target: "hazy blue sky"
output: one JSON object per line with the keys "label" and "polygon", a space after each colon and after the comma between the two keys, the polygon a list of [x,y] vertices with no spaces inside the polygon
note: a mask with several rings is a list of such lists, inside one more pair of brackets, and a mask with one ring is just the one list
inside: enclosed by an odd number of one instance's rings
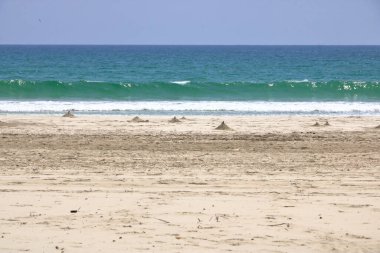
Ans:
{"label": "hazy blue sky", "polygon": [[380,0],[0,0],[0,44],[255,44],[367,44],[380,44]]}

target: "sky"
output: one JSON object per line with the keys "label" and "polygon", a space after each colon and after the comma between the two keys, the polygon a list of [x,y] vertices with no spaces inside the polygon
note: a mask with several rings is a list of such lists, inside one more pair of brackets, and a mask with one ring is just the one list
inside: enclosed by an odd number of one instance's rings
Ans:
{"label": "sky", "polygon": [[0,0],[0,44],[103,44],[196,45],[380,45],[380,0]]}

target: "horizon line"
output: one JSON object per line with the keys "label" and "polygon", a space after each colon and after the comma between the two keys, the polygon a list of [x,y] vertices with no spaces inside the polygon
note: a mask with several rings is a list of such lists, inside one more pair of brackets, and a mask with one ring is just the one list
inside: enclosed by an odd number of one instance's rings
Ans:
{"label": "horizon line", "polygon": [[380,44],[80,44],[82,43],[76,44],[58,44],[52,43],[54,44],[49,44],[41,43],[43,44],[33,43],[29,43],[31,44],[25,43],[0,43],[0,46],[380,46]]}

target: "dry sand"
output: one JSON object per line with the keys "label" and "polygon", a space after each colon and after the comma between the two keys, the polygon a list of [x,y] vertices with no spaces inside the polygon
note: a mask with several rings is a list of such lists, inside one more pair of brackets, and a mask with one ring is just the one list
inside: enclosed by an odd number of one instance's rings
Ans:
{"label": "dry sand", "polygon": [[[0,252],[240,252],[380,252],[380,130],[375,128],[380,122],[380,117],[196,117],[188,116],[178,124],[168,123],[169,117],[144,116],[149,122],[140,123],[128,122],[132,116],[81,116],[66,118],[58,116],[14,116],[1,115],[0,124]],[[224,120],[233,131],[213,130]],[[331,126],[323,126],[327,119]],[[321,126],[312,126],[317,120]]]}

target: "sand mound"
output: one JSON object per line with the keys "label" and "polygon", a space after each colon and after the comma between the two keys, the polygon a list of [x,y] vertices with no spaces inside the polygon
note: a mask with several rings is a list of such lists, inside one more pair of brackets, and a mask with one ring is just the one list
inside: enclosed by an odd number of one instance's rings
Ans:
{"label": "sand mound", "polygon": [[72,114],[72,110],[70,110],[66,112],[62,117],[67,117],[71,118],[75,117],[73,113]]}
{"label": "sand mound", "polygon": [[135,122],[139,123],[144,122],[149,122],[149,120],[144,120],[137,116],[136,116],[131,120],[128,122]]}
{"label": "sand mound", "polygon": [[325,124],[323,125],[327,126],[330,126],[330,123],[326,120]]}
{"label": "sand mound", "polygon": [[376,129],[380,129],[380,125],[379,125],[374,128]]}
{"label": "sand mound", "polygon": [[188,119],[184,116],[183,116],[179,119],[184,120]]}
{"label": "sand mound", "polygon": [[182,122],[180,120],[175,117],[173,117],[170,121],[169,119],[169,123],[177,123]]}
{"label": "sand mound", "polygon": [[316,123],[311,126],[320,126],[320,125],[317,121]]}
{"label": "sand mound", "polygon": [[231,128],[227,125],[226,125],[224,121],[219,125],[219,126],[214,129],[217,130],[234,130]]}

